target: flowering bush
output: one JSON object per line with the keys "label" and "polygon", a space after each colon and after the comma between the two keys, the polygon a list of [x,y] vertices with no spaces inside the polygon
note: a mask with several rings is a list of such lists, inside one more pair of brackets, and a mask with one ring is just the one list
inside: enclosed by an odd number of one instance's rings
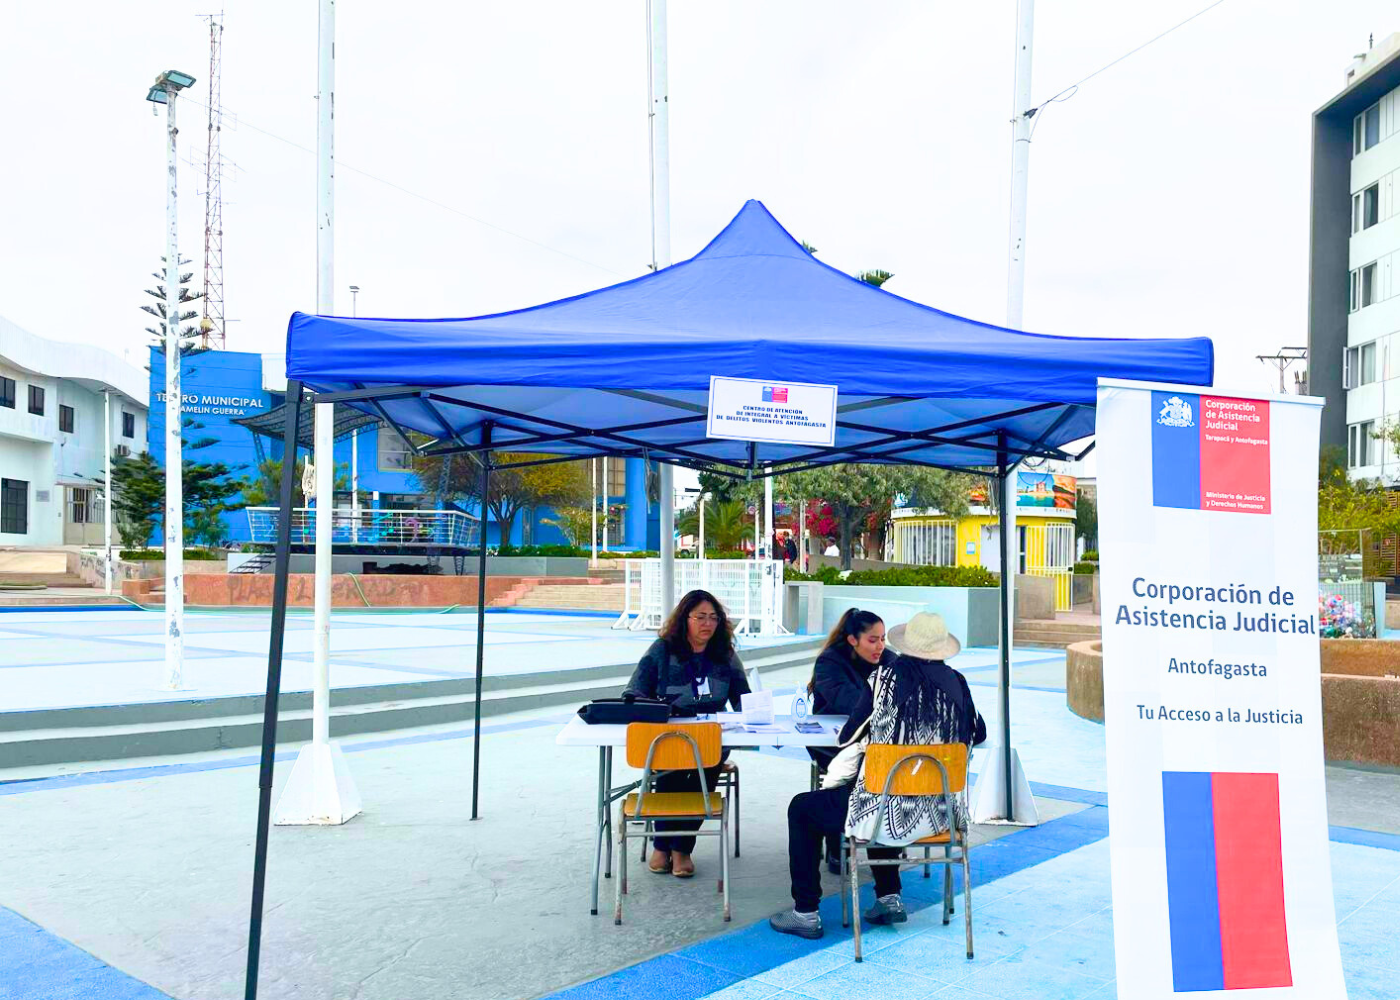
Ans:
{"label": "flowering bush", "polygon": [[1357,604],[1338,594],[1319,593],[1320,636],[1324,638],[1375,638],[1375,621]]}

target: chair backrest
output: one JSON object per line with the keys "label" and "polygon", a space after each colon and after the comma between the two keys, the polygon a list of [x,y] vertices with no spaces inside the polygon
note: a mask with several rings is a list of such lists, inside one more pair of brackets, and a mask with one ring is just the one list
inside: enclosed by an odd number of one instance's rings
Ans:
{"label": "chair backrest", "polygon": [[688,737],[692,738],[699,751],[700,766],[704,768],[714,767],[720,762],[722,747],[722,733],[720,725],[714,722],[698,723],[632,723],[627,726],[627,765],[636,768],[646,768],[649,753],[655,743],[650,765],[652,770],[696,770],[696,753]]}
{"label": "chair backrest", "polygon": [[866,748],[864,781],[867,791],[878,795],[882,793],[892,773],[889,791],[892,795],[937,795],[945,792],[943,774],[933,761],[916,758],[929,757],[942,762],[947,772],[947,792],[960,794],[966,786],[968,762],[968,746],[961,743],[930,745],[871,744]]}

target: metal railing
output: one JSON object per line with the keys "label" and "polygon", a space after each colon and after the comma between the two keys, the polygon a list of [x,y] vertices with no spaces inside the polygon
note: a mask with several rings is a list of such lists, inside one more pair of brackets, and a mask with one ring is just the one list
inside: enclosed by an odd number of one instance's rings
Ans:
{"label": "metal railing", "polygon": [[[706,589],[722,603],[738,635],[790,635],[782,623],[784,589],[783,585],[784,563],[779,560],[736,560],[688,559],[674,561],[675,594],[677,598],[694,589]],[[659,558],[624,561],[624,609],[612,628],[633,630],[658,629],[662,623],[663,615]],[[634,586],[639,585],[634,596]]]}
{"label": "metal railing", "polygon": [[[362,510],[338,509],[328,512],[332,519],[332,544],[434,549],[477,549],[480,537],[479,520],[475,516],[453,510]],[[246,511],[251,543],[275,544],[280,511],[275,507],[248,507]],[[293,544],[305,545],[314,544],[317,512],[316,508],[295,508],[292,512],[291,535]]]}

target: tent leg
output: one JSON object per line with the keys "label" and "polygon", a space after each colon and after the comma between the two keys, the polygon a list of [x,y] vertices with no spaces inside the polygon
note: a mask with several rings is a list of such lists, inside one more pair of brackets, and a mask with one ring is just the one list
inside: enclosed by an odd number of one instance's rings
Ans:
{"label": "tent leg", "polygon": [[284,445],[281,477],[267,676],[259,776],[259,799],[245,988],[245,1000],[255,1000],[257,992],[266,869],[283,647],[287,602],[293,497],[303,387],[300,381],[289,381],[287,396],[289,406],[284,431]]}
{"label": "tent leg", "polygon": [[999,527],[1001,542],[1000,602],[1002,611],[1000,625],[1000,704],[1002,760],[1004,768],[1005,820],[1014,823],[1014,788],[1010,727],[1011,650],[1013,634],[1013,610],[1011,605],[1013,564],[1012,553],[1016,540],[1012,535],[1013,530],[1009,504],[1015,502],[1015,496],[1008,487],[1010,472],[1009,457],[1005,447],[1005,434],[998,434],[998,443],[1001,448],[998,454],[999,474],[997,484],[1000,490]]}
{"label": "tent leg", "polygon": [[[481,453],[481,471],[479,513],[480,517],[478,572],[477,628],[476,645],[476,676],[474,710],[472,798],[471,820],[479,820],[479,780],[481,733],[481,704],[484,664],[484,616],[486,604],[486,538],[489,483],[492,454],[489,448],[491,441],[491,426],[488,422],[483,429],[483,444],[489,447]],[[502,539],[500,544],[508,544],[510,539]]]}
{"label": "tent leg", "polygon": [[674,469],[670,463],[658,462],[660,530],[659,546],[660,562],[661,610],[663,620],[668,619],[676,603],[676,591],[674,569]]}

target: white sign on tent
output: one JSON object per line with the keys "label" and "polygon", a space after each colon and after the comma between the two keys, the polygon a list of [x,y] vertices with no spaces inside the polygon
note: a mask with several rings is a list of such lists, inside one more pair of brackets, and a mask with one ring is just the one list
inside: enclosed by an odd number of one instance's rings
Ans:
{"label": "white sign on tent", "polygon": [[835,439],[837,386],[711,376],[707,429],[708,437],[771,443],[788,443],[819,446],[833,446]]}
{"label": "white sign on tent", "polygon": [[1119,995],[1139,1000],[1239,996],[1239,989],[1307,1000],[1345,998],[1330,877],[1317,616],[1316,475],[1321,400],[1304,397],[1239,398],[1214,395],[1195,388],[1102,381],[1097,394],[1104,688],[1115,945]]}

